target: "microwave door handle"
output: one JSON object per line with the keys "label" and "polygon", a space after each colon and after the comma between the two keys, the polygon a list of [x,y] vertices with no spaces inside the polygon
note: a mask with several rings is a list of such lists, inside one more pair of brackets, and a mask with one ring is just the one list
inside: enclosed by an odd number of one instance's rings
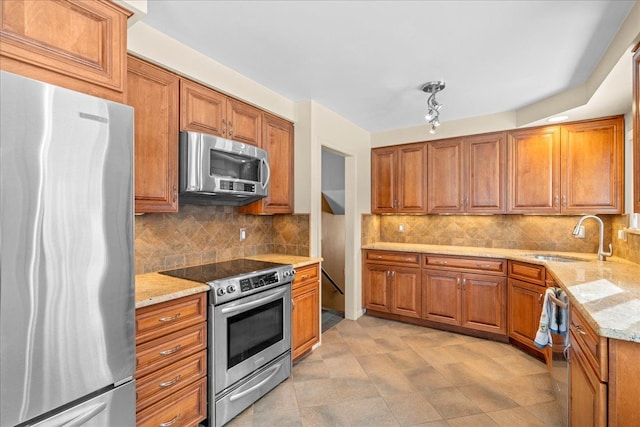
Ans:
{"label": "microwave door handle", "polygon": [[266,167],[267,173],[266,182],[262,183],[261,182],[262,188],[262,189],[266,189],[270,179],[270,168],[268,163],[266,159],[262,158],[261,160],[261,164],[262,164]]}
{"label": "microwave door handle", "polygon": [[239,311],[243,311],[259,306],[276,299],[286,292],[286,289],[282,289],[270,295],[251,302],[246,303],[237,305],[232,307],[223,308],[221,311],[222,314],[226,314],[233,313]]}

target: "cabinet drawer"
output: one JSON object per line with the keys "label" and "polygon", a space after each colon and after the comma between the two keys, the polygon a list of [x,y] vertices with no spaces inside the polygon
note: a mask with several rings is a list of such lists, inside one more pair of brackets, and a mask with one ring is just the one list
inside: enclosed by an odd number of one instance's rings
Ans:
{"label": "cabinet drawer", "polygon": [[294,281],[292,285],[294,289],[295,288],[300,285],[307,282],[318,281],[319,277],[319,264],[314,264],[302,267],[296,269],[296,273]]}
{"label": "cabinet drawer", "polygon": [[593,330],[587,323],[583,316],[574,308],[571,310],[570,329],[576,339],[576,345],[580,346],[582,352],[592,368],[597,374],[602,382],[608,382],[608,344],[607,339],[596,334]]}
{"label": "cabinet drawer", "polygon": [[413,253],[400,252],[384,251],[367,251],[365,261],[368,262],[374,262],[391,263],[407,265],[412,265],[419,266],[420,258],[419,254]]}
{"label": "cabinet drawer", "polygon": [[146,374],[166,366],[176,361],[194,353],[205,349],[207,345],[207,326],[205,322],[200,324],[148,342],[136,347],[136,379],[140,378]]}
{"label": "cabinet drawer", "polygon": [[506,274],[506,260],[475,257],[459,257],[453,256],[427,255],[424,262],[424,266],[432,268],[435,267],[446,269],[452,269],[464,271],[479,272],[495,274]]}
{"label": "cabinet drawer", "polygon": [[151,406],[137,413],[136,422],[136,427],[157,427],[161,425],[176,427],[194,426],[206,418],[207,414],[206,408],[207,401],[206,376],[191,385],[175,393]]}
{"label": "cabinet drawer", "polygon": [[198,294],[142,308],[136,310],[136,343],[140,344],[187,327],[193,325],[206,321],[206,293]]}
{"label": "cabinet drawer", "polygon": [[156,371],[136,380],[136,407],[138,411],[147,407],[154,403],[183,388],[199,378],[206,376],[207,372],[207,364],[206,351],[202,351],[193,355],[180,360],[162,369]]}
{"label": "cabinet drawer", "polygon": [[545,286],[545,267],[540,265],[509,261],[508,266],[508,273],[509,277],[518,279],[543,286]]}

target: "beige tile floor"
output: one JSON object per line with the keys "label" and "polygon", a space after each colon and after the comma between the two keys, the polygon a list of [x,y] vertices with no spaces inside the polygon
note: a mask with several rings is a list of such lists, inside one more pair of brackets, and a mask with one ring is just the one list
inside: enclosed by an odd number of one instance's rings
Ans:
{"label": "beige tile floor", "polygon": [[356,321],[344,320],[322,335],[322,346],[294,365],[292,376],[229,423],[231,427],[258,426],[452,426],[561,426],[561,414],[553,394],[547,368],[543,363],[508,345],[442,331],[365,316]]}

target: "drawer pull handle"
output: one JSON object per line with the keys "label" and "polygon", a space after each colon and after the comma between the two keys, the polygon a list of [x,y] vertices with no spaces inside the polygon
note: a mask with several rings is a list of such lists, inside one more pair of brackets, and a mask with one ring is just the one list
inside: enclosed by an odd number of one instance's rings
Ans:
{"label": "drawer pull handle", "polygon": [[178,345],[173,348],[159,352],[159,354],[163,356],[172,354],[180,350],[181,346],[179,343]]}
{"label": "drawer pull handle", "polygon": [[159,427],[168,427],[174,424],[179,418],[181,414],[179,412],[172,420],[159,424]]}
{"label": "drawer pull handle", "polygon": [[307,279],[311,276],[309,274],[305,274],[303,275],[302,275],[300,279],[303,280]]}
{"label": "drawer pull handle", "polygon": [[160,322],[170,322],[176,320],[180,317],[180,313],[176,313],[174,316],[168,317],[162,317],[157,320]]}
{"label": "drawer pull handle", "polygon": [[477,264],[477,267],[482,268],[489,268],[492,266],[489,264]]}
{"label": "drawer pull handle", "polygon": [[378,255],[374,256],[375,259],[382,259],[382,256]]}
{"label": "drawer pull handle", "polygon": [[581,325],[576,325],[575,329],[576,327],[577,332],[584,336],[587,335],[587,332],[583,329]]}
{"label": "drawer pull handle", "polygon": [[160,383],[159,386],[163,388],[171,386],[178,382],[181,378],[181,375],[177,375],[176,377],[169,381]]}
{"label": "drawer pull handle", "polygon": [[445,265],[449,263],[446,261],[441,261],[437,260],[433,262],[435,262],[435,264]]}

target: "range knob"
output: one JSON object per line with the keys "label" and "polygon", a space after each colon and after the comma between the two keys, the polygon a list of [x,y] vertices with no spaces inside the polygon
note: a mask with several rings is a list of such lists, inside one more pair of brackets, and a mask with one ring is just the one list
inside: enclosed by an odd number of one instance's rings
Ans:
{"label": "range knob", "polygon": [[221,287],[216,290],[216,294],[219,296],[223,296],[225,293],[225,289]]}
{"label": "range knob", "polygon": [[235,286],[231,285],[229,285],[226,290],[228,294],[231,294],[235,292],[236,290]]}
{"label": "range knob", "polygon": [[286,270],[284,273],[284,277],[294,277],[295,275],[295,270],[291,269],[293,270]]}

